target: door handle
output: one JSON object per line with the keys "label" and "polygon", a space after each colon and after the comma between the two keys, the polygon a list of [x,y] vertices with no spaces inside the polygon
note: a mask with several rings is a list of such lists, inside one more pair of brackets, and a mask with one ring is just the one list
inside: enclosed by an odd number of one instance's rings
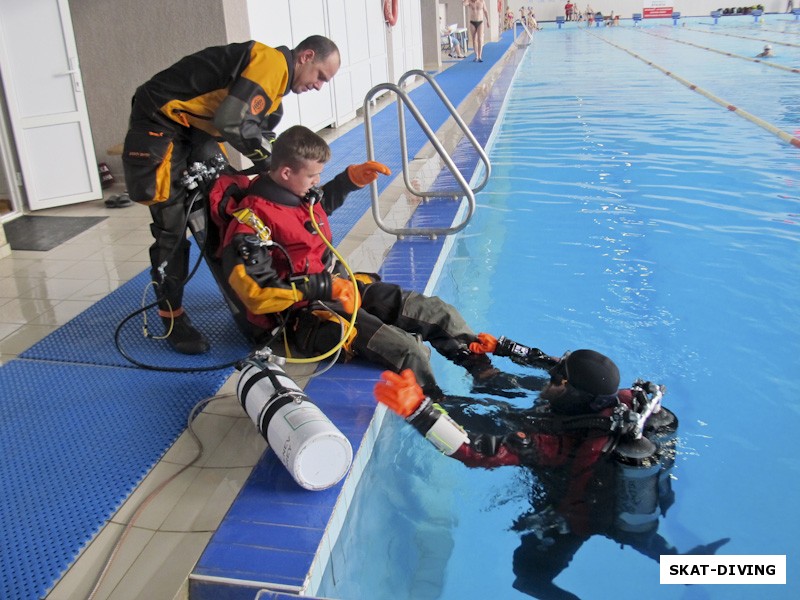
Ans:
{"label": "door handle", "polygon": [[78,67],[78,62],[76,57],[69,57],[70,68],[64,72],[57,75],[60,76],[70,76],[72,80],[74,92],[77,93],[82,93],[82,84],[80,74],[80,70]]}

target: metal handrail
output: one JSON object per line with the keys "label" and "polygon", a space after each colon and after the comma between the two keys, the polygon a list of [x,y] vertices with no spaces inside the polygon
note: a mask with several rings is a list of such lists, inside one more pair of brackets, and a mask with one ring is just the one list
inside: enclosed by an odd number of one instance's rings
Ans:
{"label": "metal handrail", "polygon": [[[367,93],[364,102],[364,121],[368,160],[375,160],[371,118],[371,100],[379,92],[385,90],[391,91],[397,95],[399,134],[402,155],[403,177],[406,188],[411,194],[421,197],[442,197],[451,196],[455,199],[465,195],[469,207],[466,215],[459,224],[445,228],[426,227],[408,228],[393,228],[385,224],[380,215],[379,196],[376,181],[370,184],[372,199],[372,211],[375,222],[383,231],[397,236],[412,235],[426,235],[432,237],[457,233],[467,225],[475,210],[475,194],[485,187],[491,172],[491,165],[487,155],[454,107],[435,80],[427,73],[421,70],[411,70],[404,74],[397,83],[382,83],[375,86]],[[474,190],[465,179],[409,96],[400,86],[407,79],[413,76],[421,76],[429,82],[461,130],[477,152],[485,167],[483,179]],[[403,104],[407,107],[458,184],[458,188],[420,192],[414,189],[409,179],[409,167],[407,142]]]}
{"label": "metal handrail", "polygon": [[[526,47],[532,44],[533,35],[523,20],[518,19],[514,21],[512,26],[514,31],[514,42],[517,47]],[[518,42],[517,27],[518,24],[522,26],[523,30],[528,34],[528,42],[524,43]]]}

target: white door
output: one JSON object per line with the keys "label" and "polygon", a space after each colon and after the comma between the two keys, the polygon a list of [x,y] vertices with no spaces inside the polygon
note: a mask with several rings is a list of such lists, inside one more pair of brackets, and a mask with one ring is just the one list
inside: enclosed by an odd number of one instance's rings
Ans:
{"label": "white door", "polygon": [[0,0],[0,67],[10,120],[29,208],[35,210],[101,198],[101,189],[69,10],[68,0]]}

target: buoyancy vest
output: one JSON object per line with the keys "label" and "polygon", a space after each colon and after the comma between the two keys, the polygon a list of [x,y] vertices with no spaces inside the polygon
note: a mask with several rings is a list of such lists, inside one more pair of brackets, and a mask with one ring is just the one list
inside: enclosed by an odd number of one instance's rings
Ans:
{"label": "buoyancy vest", "polygon": [[[221,247],[227,247],[238,234],[250,235],[253,231],[249,225],[237,222],[233,215],[238,209],[249,208],[271,230],[273,240],[286,250],[292,261],[291,265],[287,264],[284,254],[278,250],[271,253],[279,276],[285,278],[292,274],[318,273],[331,267],[332,257],[327,246],[313,227],[309,212],[309,205],[287,190],[264,181],[250,180],[243,175],[225,175],[219,177],[209,193],[209,210],[212,219],[221,232]],[[332,234],[327,215],[319,203],[314,208],[314,218],[325,238],[330,239]],[[259,194],[249,193],[258,187]],[[269,193],[271,198],[264,197],[260,193]]]}

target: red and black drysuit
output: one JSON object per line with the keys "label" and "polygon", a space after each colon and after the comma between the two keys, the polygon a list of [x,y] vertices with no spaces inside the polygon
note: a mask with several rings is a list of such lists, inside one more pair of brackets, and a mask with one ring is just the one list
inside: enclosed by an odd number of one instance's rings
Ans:
{"label": "red and black drysuit", "polygon": [[[316,232],[310,218],[309,203],[276,183],[267,174],[254,180],[248,187],[245,179],[222,176],[212,191],[212,217],[222,230],[221,260],[223,277],[247,317],[248,336],[255,341],[263,340],[278,323],[278,314],[288,323],[287,330],[301,351],[316,355],[327,351],[341,339],[341,324],[314,311],[313,301],[323,301],[346,320],[350,317],[337,302],[332,302],[332,277],[347,277],[342,266]],[[455,308],[436,297],[429,297],[380,280],[376,274],[356,274],[361,301],[355,324],[357,334],[346,347],[354,354],[398,372],[410,367],[425,392],[434,397],[441,397],[429,361],[429,351],[421,341],[427,341],[441,354],[463,365],[463,361],[492,365],[484,355],[472,355],[467,346],[478,339]],[[341,206],[349,193],[357,188],[345,170],[322,187],[322,199],[313,205],[314,217],[325,238],[332,236],[327,216]],[[260,244],[251,225],[230,218],[234,211],[248,207],[270,230],[274,247]],[[220,202],[216,196],[234,184],[246,189],[240,198]]]}
{"label": "red and black drysuit", "polygon": [[132,109],[122,157],[128,193],[132,199],[150,206],[154,242],[150,249],[153,280],[161,284],[159,294],[165,298],[159,305],[162,310],[182,307],[183,282],[188,274],[189,248],[185,228],[187,191],[181,183],[181,177],[192,162],[205,160],[221,152],[219,142],[227,142],[257,165],[266,165],[269,155],[269,141],[282,113],[281,100],[290,90],[294,69],[293,52],[285,47],[272,48],[254,41],[207,48],[186,57],[154,76],[136,90],[132,100]]}
{"label": "red and black drysuit", "polygon": [[[593,535],[600,534],[632,547],[657,561],[662,554],[676,554],[677,550],[654,530],[639,534],[619,531],[615,526],[616,471],[611,451],[618,440],[602,423],[623,406],[630,408],[633,403],[633,390],[623,389],[617,393],[618,403],[588,415],[564,416],[554,415],[546,406],[523,412],[507,404],[499,416],[476,415],[474,410],[463,410],[474,405],[475,399],[444,398],[438,402],[456,422],[466,426],[469,442],[463,444],[450,456],[470,467],[524,466],[531,469],[535,481],[532,493],[532,511],[518,518],[513,528],[521,533],[521,543],[513,555],[514,587],[521,592],[541,599],[576,599],[575,595],[552,582],[568,566],[580,546]],[[407,419],[424,436],[442,414],[426,399],[427,406]],[[693,549],[690,553],[713,553],[726,539]],[[576,428],[576,420],[582,420],[586,428]],[[490,406],[499,406],[498,401],[491,401]]]}

